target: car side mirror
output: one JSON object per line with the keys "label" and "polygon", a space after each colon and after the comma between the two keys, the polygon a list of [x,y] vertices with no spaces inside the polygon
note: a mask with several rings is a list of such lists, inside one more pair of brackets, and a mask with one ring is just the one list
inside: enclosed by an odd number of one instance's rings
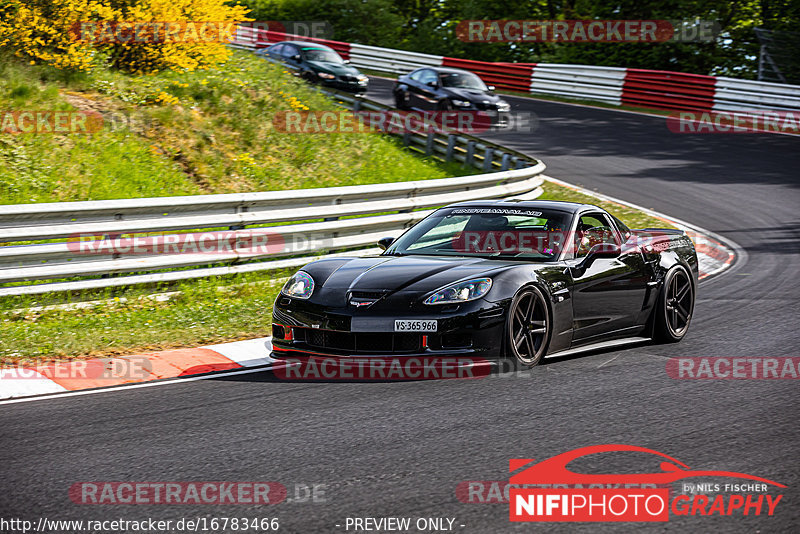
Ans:
{"label": "car side mirror", "polygon": [[576,266],[572,268],[572,272],[573,276],[582,276],[598,258],[605,258],[612,259],[621,255],[621,247],[615,243],[600,243],[593,246],[584,258]]}
{"label": "car side mirror", "polygon": [[301,60],[301,55],[297,54],[293,56],[292,55],[292,60],[297,61],[295,62],[300,62]]}
{"label": "car side mirror", "polygon": [[344,60],[343,59],[343,63],[345,64],[349,64],[352,62],[348,59]]}
{"label": "car side mirror", "polygon": [[428,86],[435,89],[438,88],[438,83],[435,81],[430,81],[425,84]]}
{"label": "car side mirror", "polygon": [[492,85],[488,85],[490,86],[487,86],[488,91],[491,92],[495,91],[496,87]]}
{"label": "car side mirror", "polygon": [[391,237],[384,237],[377,242],[377,244],[382,250],[386,250],[395,240],[395,238]]}

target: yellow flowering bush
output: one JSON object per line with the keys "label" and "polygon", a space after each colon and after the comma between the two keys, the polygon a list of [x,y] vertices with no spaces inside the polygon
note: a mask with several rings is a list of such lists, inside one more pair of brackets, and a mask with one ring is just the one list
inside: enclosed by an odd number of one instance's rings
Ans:
{"label": "yellow flowering bush", "polygon": [[[237,22],[252,20],[246,17],[247,8],[237,5],[227,5],[228,0],[3,0],[0,4],[0,49],[6,49],[28,62],[48,64],[61,69],[89,71],[98,61],[107,61],[117,67],[138,74],[149,73],[167,69],[192,71],[228,59],[230,52],[226,44]],[[163,24],[146,26],[156,38],[136,39],[132,23],[169,23],[176,31],[169,35]],[[209,26],[220,31],[198,34],[201,23],[215,23]],[[119,39],[120,34],[128,40]]]}

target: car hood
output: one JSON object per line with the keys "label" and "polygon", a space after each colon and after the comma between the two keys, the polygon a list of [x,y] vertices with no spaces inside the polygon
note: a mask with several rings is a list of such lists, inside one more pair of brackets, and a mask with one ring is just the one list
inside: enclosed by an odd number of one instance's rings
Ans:
{"label": "car hood", "polygon": [[476,277],[489,276],[519,263],[479,258],[461,258],[430,256],[375,256],[349,259],[337,259],[321,260],[307,265],[303,269],[313,277],[322,294],[343,293],[350,291],[379,291],[391,294],[400,291],[406,291],[414,293],[426,293],[460,280]]}
{"label": "car hood", "polygon": [[315,70],[329,73],[339,75],[357,76],[361,73],[355,68],[345,64],[314,61],[308,61],[307,63]]}
{"label": "car hood", "polygon": [[457,88],[444,87],[443,89],[451,96],[462,100],[466,100],[474,102],[479,101],[495,103],[501,100],[499,96],[486,93],[482,91]]}

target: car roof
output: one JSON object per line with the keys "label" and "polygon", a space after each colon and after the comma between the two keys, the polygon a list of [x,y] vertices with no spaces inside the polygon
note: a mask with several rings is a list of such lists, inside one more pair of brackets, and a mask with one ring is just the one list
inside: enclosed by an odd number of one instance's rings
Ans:
{"label": "car roof", "polygon": [[448,205],[447,208],[456,207],[489,207],[515,209],[544,209],[564,212],[573,214],[589,210],[593,210],[606,211],[601,208],[588,204],[564,201],[548,200],[524,200],[508,199],[510,200],[480,201],[467,201]]}
{"label": "car roof", "polygon": [[289,44],[298,46],[303,47],[313,47],[336,51],[330,47],[326,45],[312,42],[300,41],[282,41],[277,43],[273,43],[270,47],[278,44]]}
{"label": "car roof", "polygon": [[451,68],[445,67],[439,67],[428,66],[424,67],[421,67],[411,72],[413,72],[418,70],[429,69],[434,71],[440,74],[445,73],[458,74],[462,74],[466,73],[476,75],[472,72],[464,69]]}

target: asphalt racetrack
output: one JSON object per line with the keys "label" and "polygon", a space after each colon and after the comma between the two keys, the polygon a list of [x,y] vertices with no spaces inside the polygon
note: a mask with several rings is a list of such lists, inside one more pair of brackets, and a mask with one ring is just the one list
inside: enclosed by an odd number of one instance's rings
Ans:
{"label": "asphalt racetrack", "polygon": [[[689,335],[679,345],[643,345],[548,361],[523,378],[512,375],[472,380],[364,383],[300,383],[277,380],[269,371],[168,385],[11,404],[1,407],[0,477],[4,483],[0,517],[79,519],[218,517],[279,517],[282,532],[344,532],[347,517],[454,517],[453,531],[469,533],[548,531],[796,532],[800,520],[799,389],[797,380],[674,380],[664,370],[668,357],[795,357],[800,346],[800,176],[800,138],[780,135],[685,135],[670,133],[663,118],[511,97],[512,111],[534,112],[540,121],[535,132],[495,132],[485,137],[544,160],[548,175],[654,209],[721,234],[741,246],[741,258],[729,273],[702,283]],[[606,443],[640,445],[668,454],[695,468],[734,471],[765,477],[788,486],[774,516],[722,517],[673,516],[667,524],[509,524],[507,504],[461,503],[455,492],[462,481],[507,480],[509,458],[544,459],[575,448]],[[79,481],[277,481],[289,488],[288,500],[274,506],[127,505],[79,505],[69,501],[68,488]],[[600,473],[653,469],[659,465],[643,457],[632,463],[615,457],[581,464]],[[390,82],[373,78],[369,97],[389,102]],[[303,489],[316,484],[325,491],[314,503]]]}

